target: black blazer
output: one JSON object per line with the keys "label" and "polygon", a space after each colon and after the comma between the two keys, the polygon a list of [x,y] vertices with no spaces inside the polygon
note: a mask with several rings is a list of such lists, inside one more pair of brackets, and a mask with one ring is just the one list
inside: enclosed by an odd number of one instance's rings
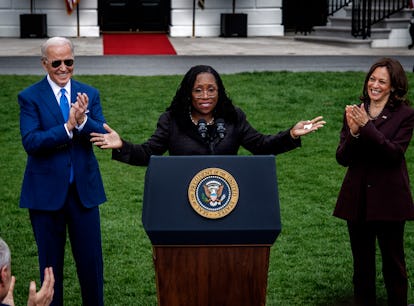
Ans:
{"label": "black blazer", "polygon": [[[187,125],[179,124],[172,114],[168,111],[162,114],[158,121],[156,130],[152,136],[143,144],[135,144],[125,141],[122,148],[118,150],[113,150],[112,158],[119,161],[134,165],[147,166],[151,155],[162,155],[167,152],[171,155],[237,155],[240,145],[252,153],[257,155],[274,154],[274,155],[288,151],[301,146],[300,138],[294,140],[290,135],[290,130],[283,131],[275,135],[264,135],[255,130],[248,122],[244,113],[236,107],[237,119],[235,123],[229,122],[225,122],[226,133],[223,139],[216,137],[209,143],[200,136],[196,125],[192,124]],[[214,134],[215,130],[215,126],[209,126],[209,133]],[[210,146],[213,142],[213,148]]]}
{"label": "black blazer", "polygon": [[406,163],[404,156],[412,136],[414,124],[414,110],[406,105],[401,105],[394,109],[385,108],[379,118],[368,122],[365,126],[360,129],[360,135],[357,139],[351,135],[345,117],[340,137],[340,142],[336,152],[336,158],[339,164],[348,167],[337,201],[334,216],[348,220],[373,220],[400,221],[414,218],[414,209]]}

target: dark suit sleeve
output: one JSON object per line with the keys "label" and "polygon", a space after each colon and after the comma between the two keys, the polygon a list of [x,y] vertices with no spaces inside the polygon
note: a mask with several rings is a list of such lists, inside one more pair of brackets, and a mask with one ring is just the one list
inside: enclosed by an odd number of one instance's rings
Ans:
{"label": "dark suit sleeve", "polygon": [[[399,221],[412,219],[414,215],[414,209],[409,181],[409,177],[404,155],[412,136],[414,124],[414,110],[405,105],[401,105],[394,109],[384,109],[382,115],[375,120],[369,121],[364,127],[360,128],[360,134],[357,138],[350,135],[349,128],[344,119],[340,142],[337,149],[336,156],[339,163],[348,168],[341,187],[335,209],[334,216],[348,220],[359,220],[362,216],[364,220]],[[361,206],[364,210],[361,216]]]}
{"label": "dark suit sleeve", "polygon": [[123,140],[123,147],[120,149],[112,151],[112,158],[119,161],[133,165],[140,166],[147,166],[149,162],[151,155],[162,155],[168,150],[168,146],[170,137],[170,130],[171,118],[169,114],[165,113],[160,116],[158,121],[156,130],[152,136],[145,143],[141,144],[134,144],[130,142]]}
{"label": "dark suit sleeve", "polygon": [[372,144],[376,154],[375,159],[380,162],[390,164],[399,164],[404,158],[405,153],[411,140],[414,126],[414,111],[408,107],[402,106],[399,111],[392,115],[392,118],[389,119],[391,123],[390,126],[391,133],[386,130],[380,130],[371,122],[361,129],[361,138]]}
{"label": "dark suit sleeve", "polygon": [[254,154],[258,155],[271,154],[275,155],[289,151],[302,145],[300,138],[294,140],[290,135],[290,129],[280,132],[274,135],[265,135],[259,132],[251,126],[246,117],[243,111],[237,108],[238,117],[238,121],[240,125],[240,142],[242,146]]}
{"label": "dark suit sleeve", "polygon": [[87,114],[88,118],[86,123],[83,128],[79,133],[83,135],[90,137],[90,133],[95,132],[102,133],[106,133],[106,131],[103,127],[105,120],[103,113],[100,99],[100,95],[98,90],[90,86],[72,80],[72,84],[73,88],[72,93],[72,103],[76,102],[76,98],[77,92],[86,93],[89,99],[88,106],[88,112]]}
{"label": "dark suit sleeve", "polygon": [[18,94],[18,101],[20,108],[20,129],[23,147],[29,155],[53,153],[56,150],[67,145],[70,141],[64,126],[64,120],[52,91],[45,78],[42,81],[26,89]]}
{"label": "dark suit sleeve", "polygon": [[361,163],[381,163],[382,165],[389,164],[399,164],[404,159],[404,155],[411,140],[414,124],[414,110],[407,106],[401,105],[397,110],[393,111],[386,110],[383,116],[375,121],[369,121],[364,127],[360,128],[360,134],[358,138],[351,136],[345,117],[340,136],[340,141],[336,153],[336,158],[339,164],[345,166],[349,166]]}
{"label": "dark suit sleeve", "polygon": [[343,125],[340,134],[340,139],[339,144],[336,151],[336,159],[339,164],[345,167],[351,165],[352,161],[356,159],[361,149],[357,149],[362,146],[358,139],[350,134],[350,130],[347,124],[346,119],[345,112],[343,118]]}

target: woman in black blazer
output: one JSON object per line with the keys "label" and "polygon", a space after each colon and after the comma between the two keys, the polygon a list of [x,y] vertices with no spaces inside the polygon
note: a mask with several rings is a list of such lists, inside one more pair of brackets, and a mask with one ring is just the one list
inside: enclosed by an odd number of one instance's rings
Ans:
{"label": "woman in black blazer", "polygon": [[220,76],[211,66],[199,65],[193,67],[187,72],[177,90],[176,94],[167,110],[160,116],[154,133],[144,144],[133,144],[120,138],[120,136],[106,124],[104,126],[109,134],[92,133],[91,142],[103,149],[113,149],[112,154],[113,159],[130,164],[144,166],[148,165],[151,155],[163,155],[167,150],[170,155],[237,155],[238,149],[242,146],[254,154],[279,154],[293,149],[301,145],[300,137],[321,128],[325,123],[320,116],[310,120],[298,122],[291,128],[274,135],[265,135],[258,132],[249,124],[243,111],[234,106],[227,94]]}
{"label": "woman in black blazer", "polygon": [[408,83],[404,69],[398,61],[388,58],[382,58],[372,65],[365,79],[362,96],[360,97],[361,105],[346,105],[343,125],[340,135],[340,142],[336,152],[336,158],[339,164],[348,168],[337,200],[334,216],[347,220],[354,263],[353,285],[356,305],[376,305],[376,281],[375,260],[377,239],[382,255],[382,270],[388,297],[388,306],[407,305],[407,276],[404,251],[404,231],[405,221],[414,218],[414,209],[406,163],[404,156],[412,136],[414,125],[414,110],[410,107],[407,97]]}

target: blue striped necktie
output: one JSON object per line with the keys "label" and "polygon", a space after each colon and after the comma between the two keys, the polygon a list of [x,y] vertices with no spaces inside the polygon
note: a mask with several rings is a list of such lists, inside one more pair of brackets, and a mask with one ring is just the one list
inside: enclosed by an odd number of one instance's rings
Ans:
{"label": "blue striped necktie", "polygon": [[[63,88],[59,91],[61,91],[60,104],[60,106],[64,120],[67,122],[69,115],[69,105],[68,100],[65,94],[66,92],[67,91]],[[69,182],[72,183],[74,178],[73,167],[72,163],[71,162],[70,177]]]}
{"label": "blue striped necktie", "polygon": [[66,92],[67,91],[63,88],[59,91],[61,91],[60,104],[60,106],[64,120],[67,121],[69,117],[69,107],[68,100],[65,94]]}

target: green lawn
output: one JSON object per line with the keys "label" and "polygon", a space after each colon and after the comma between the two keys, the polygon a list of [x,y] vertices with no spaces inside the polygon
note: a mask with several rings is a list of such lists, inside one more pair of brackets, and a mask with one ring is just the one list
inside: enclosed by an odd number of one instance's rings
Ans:
{"label": "green lawn", "polygon": [[[276,157],[282,222],[282,232],[271,250],[268,284],[267,305],[346,305],[352,295],[352,260],[345,221],[332,217],[332,213],[345,170],[335,162],[335,153],[345,105],[358,102],[365,74],[356,72],[337,73],[329,72],[304,73],[278,72],[228,74],[222,76],[228,92],[234,103],[245,111],[251,124],[264,133],[275,133],[292,125],[300,120],[322,115],[328,123],[323,129],[303,138],[301,148]],[[156,293],[151,244],[144,231],[141,220],[142,200],[145,169],[112,161],[110,152],[96,149],[108,199],[101,207],[102,234],[105,275],[105,299],[107,305],[156,305]],[[41,78],[37,76],[0,76],[0,104],[2,108],[0,115],[0,172],[2,180],[0,187],[0,236],[8,242],[12,252],[13,273],[17,280],[15,292],[16,305],[26,304],[29,279],[34,279],[39,283],[37,252],[27,211],[18,207],[20,189],[26,158],[20,139],[17,93]],[[129,76],[80,76],[76,78],[100,89],[104,114],[110,126],[115,129],[125,138],[135,142],[141,142],[148,138],[154,130],[159,115],[169,105],[182,76],[133,77]],[[68,242],[65,270],[65,305],[80,305],[80,291]],[[408,271],[411,277],[414,271],[414,226],[410,221],[406,227],[406,251]],[[381,262],[379,256],[377,290],[380,305],[385,305],[386,295],[382,281]],[[414,152],[412,144],[406,155],[411,175],[414,169]],[[410,287],[409,302],[414,303],[414,293]],[[414,85],[414,76],[409,74],[410,85]],[[244,155],[249,153],[242,149],[239,154]],[[414,102],[414,91],[409,95]]]}

